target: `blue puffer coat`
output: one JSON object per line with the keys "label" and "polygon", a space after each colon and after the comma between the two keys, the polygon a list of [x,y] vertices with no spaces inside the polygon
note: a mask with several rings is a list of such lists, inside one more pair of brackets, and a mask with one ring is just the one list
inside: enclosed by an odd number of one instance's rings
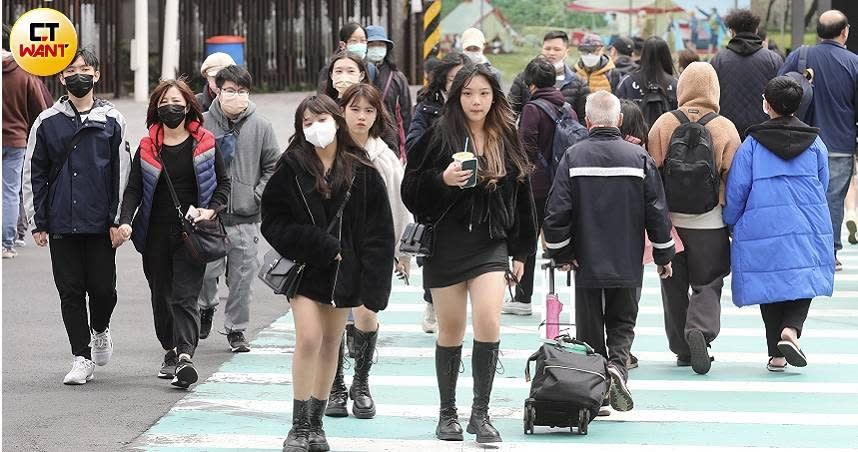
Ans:
{"label": "blue puffer coat", "polygon": [[741,306],[786,301],[832,295],[833,290],[834,264],[832,225],[825,195],[829,177],[826,146],[818,136],[818,129],[810,127],[794,117],[782,117],[748,128],[749,134],[737,152],[729,174],[726,190],[726,206],[723,211],[724,220],[732,229],[732,291],[734,304]]}

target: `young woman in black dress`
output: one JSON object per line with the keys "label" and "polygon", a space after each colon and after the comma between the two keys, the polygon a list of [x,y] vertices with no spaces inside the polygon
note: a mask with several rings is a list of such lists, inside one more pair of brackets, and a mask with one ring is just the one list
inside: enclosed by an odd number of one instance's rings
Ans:
{"label": "young woman in black dress", "polygon": [[[322,426],[322,419],[336,369],[341,338],[349,308],[363,306],[376,312],[385,308],[390,293],[395,241],[392,218],[384,181],[368,161],[365,153],[352,139],[341,110],[332,98],[322,95],[308,97],[296,108],[295,134],[262,195],[262,234],[275,250],[283,256],[306,265],[296,295],[289,300],[296,330],[296,341],[292,364],[293,390],[293,425],[282,449],[287,452],[329,451]],[[343,203],[346,208],[338,221],[336,214]],[[332,233],[326,232],[333,222]]]}
{"label": "young woman in black dress", "polygon": [[[439,332],[436,347],[436,369],[441,405],[436,435],[439,439],[461,441],[463,437],[455,406],[455,390],[466,324],[468,295],[471,299],[474,336],[472,360],[474,401],[467,431],[475,435],[478,442],[498,442],[502,439],[489,420],[488,407],[498,356],[501,307],[507,285],[522,275],[526,258],[535,253],[537,234],[534,201],[528,177],[532,167],[520,146],[510,106],[494,76],[482,65],[463,67],[455,77],[437,126],[423,136],[411,150],[402,187],[403,201],[421,223],[436,223],[434,251],[424,265],[424,278],[431,291],[438,320]],[[477,186],[463,189],[471,174],[452,159],[453,154],[466,150],[478,158]]]}

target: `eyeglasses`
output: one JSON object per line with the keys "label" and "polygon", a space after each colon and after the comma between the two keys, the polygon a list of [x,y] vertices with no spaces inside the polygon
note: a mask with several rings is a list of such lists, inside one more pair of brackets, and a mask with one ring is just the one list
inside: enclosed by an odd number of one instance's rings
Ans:
{"label": "eyeglasses", "polygon": [[250,92],[245,89],[236,90],[231,88],[221,90],[221,94],[226,98],[229,98],[237,96],[244,97],[248,97]]}

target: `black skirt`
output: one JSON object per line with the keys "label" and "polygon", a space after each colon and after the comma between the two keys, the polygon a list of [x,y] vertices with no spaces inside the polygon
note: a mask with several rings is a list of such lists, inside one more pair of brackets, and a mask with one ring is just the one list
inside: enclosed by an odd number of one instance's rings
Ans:
{"label": "black skirt", "polygon": [[495,239],[490,236],[488,222],[473,225],[471,229],[448,217],[439,224],[435,231],[435,248],[431,257],[426,260],[423,273],[425,287],[432,288],[448,287],[469,280],[486,273],[498,271],[505,271],[510,267],[506,239]]}

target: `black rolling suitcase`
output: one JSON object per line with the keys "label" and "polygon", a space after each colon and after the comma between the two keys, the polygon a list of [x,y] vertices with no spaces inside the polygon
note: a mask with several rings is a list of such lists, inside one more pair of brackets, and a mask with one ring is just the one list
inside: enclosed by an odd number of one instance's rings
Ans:
{"label": "black rolling suitcase", "polygon": [[[530,397],[525,401],[524,412],[524,434],[534,434],[534,426],[567,427],[581,435],[587,435],[589,422],[596,417],[608,392],[610,381],[607,371],[607,362],[604,357],[594,352],[589,345],[565,335],[559,337],[554,341],[546,341],[539,350],[528,359],[525,371],[526,379],[531,382]],[[530,361],[536,361],[535,372],[531,381],[530,369]]]}

